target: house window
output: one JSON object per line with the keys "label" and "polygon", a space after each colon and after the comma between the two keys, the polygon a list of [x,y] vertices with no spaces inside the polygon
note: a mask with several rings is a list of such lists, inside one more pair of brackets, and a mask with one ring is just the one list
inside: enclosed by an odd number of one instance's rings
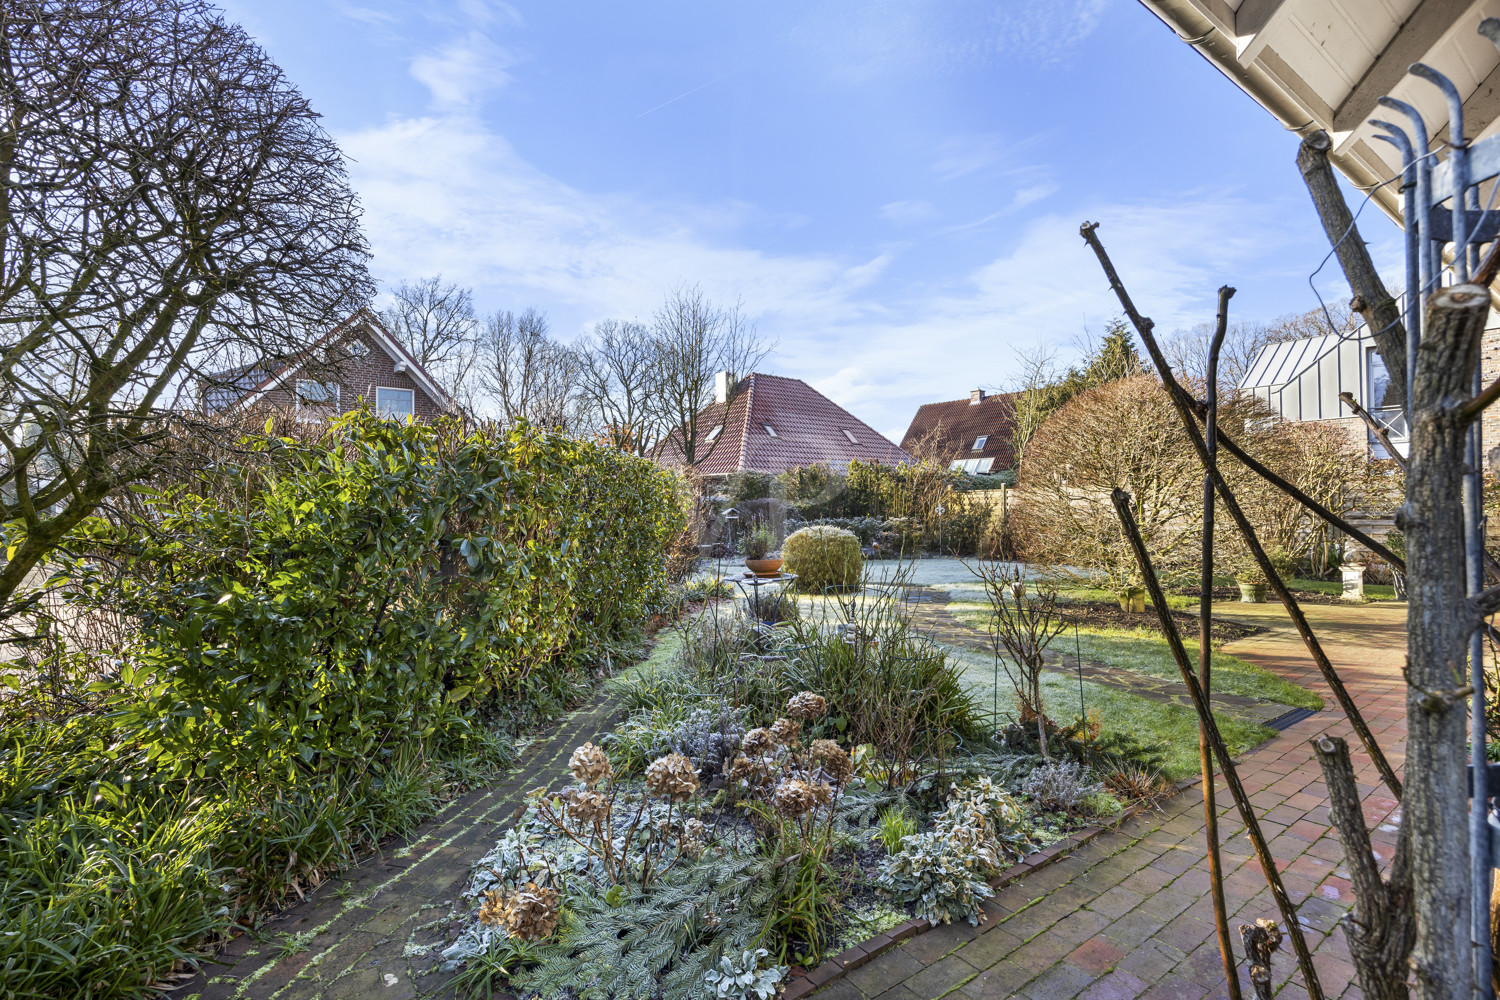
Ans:
{"label": "house window", "polygon": [[1367,364],[1369,392],[1365,405],[1369,409],[1383,408],[1386,404],[1385,399],[1389,386],[1390,379],[1384,360],[1376,348],[1367,349]]}
{"label": "house window", "polygon": [[706,437],[706,441],[710,443],[714,442],[723,430],[723,425],[719,425],[710,430]]}
{"label": "house window", "polygon": [[852,432],[846,429],[842,429],[842,433],[850,443],[858,445],[860,442]]}
{"label": "house window", "polygon": [[299,420],[321,420],[337,414],[340,400],[340,385],[335,382],[323,382],[312,380],[297,380],[295,393]]}
{"label": "house window", "polygon": [[414,391],[410,389],[376,387],[376,414],[385,418],[405,419],[414,415]]}
{"label": "house window", "polygon": [[773,427],[769,424],[762,424],[763,428],[769,436],[775,438],[779,436]]}
{"label": "house window", "polygon": [[972,448],[973,451],[982,451],[986,445],[988,439],[988,435],[981,435],[976,438]]}

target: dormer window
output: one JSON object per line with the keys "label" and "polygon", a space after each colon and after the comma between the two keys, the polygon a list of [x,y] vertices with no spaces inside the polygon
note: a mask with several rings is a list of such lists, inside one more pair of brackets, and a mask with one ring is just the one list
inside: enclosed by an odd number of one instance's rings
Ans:
{"label": "dormer window", "polygon": [[981,435],[976,438],[972,448],[973,451],[982,451],[986,445],[988,439],[988,435]]}
{"label": "dormer window", "polygon": [[773,426],[767,423],[762,425],[765,431],[770,437],[775,438],[779,436]]}
{"label": "dormer window", "polygon": [[850,443],[853,444],[858,445],[860,442],[852,432],[847,429],[841,429],[843,434]]}
{"label": "dormer window", "polygon": [[719,425],[710,430],[705,440],[709,443],[714,442],[723,430],[723,425]]}

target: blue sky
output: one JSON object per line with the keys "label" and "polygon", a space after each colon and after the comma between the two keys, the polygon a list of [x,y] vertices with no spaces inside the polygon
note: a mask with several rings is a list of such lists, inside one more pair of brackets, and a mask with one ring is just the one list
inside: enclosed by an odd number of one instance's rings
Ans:
{"label": "blue sky", "polygon": [[[1118,309],[1076,230],[1083,219],[1095,220],[1138,304],[1165,330],[1211,319],[1218,285],[1236,285],[1235,316],[1262,320],[1316,304],[1306,279],[1328,250],[1293,163],[1297,141],[1134,0],[872,0],[624,3],[364,0],[229,0],[225,10],[249,29],[310,98],[349,157],[382,283],[436,273],[471,286],[482,310],[541,308],[561,339],[571,339],[603,317],[647,318],[670,286],[696,282],[718,300],[739,301],[778,348],[763,369],[805,379],[897,440],[920,402],[963,397],[974,386],[1004,387],[1016,372],[1016,351],[1047,344],[1069,361],[1086,329],[1098,331]],[[1396,264],[1398,231],[1369,208],[1361,219],[1380,261]],[[1318,282],[1325,295],[1348,296],[1330,264]]]}

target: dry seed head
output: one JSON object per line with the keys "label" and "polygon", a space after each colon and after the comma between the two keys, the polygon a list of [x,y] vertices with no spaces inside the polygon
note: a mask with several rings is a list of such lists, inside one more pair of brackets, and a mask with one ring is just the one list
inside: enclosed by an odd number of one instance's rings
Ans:
{"label": "dry seed head", "polygon": [[685,838],[700,840],[706,839],[706,828],[704,823],[700,819],[694,819],[690,819],[683,824],[683,830]]}
{"label": "dry seed head", "polygon": [[585,786],[569,790],[563,794],[566,814],[576,821],[583,823],[592,823],[604,821],[609,812],[608,797],[602,792],[591,789]]}
{"label": "dry seed head", "polygon": [[778,718],[770,728],[770,738],[776,744],[782,746],[790,746],[796,743],[800,735],[801,729],[800,723],[788,718]]}
{"label": "dry seed head", "polygon": [[826,700],[822,696],[809,691],[802,691],[790,698],[786,706],[786,713],[788,717],[799,720],[808,721],[821,717],[826,714],[827,708]]}
{"label": "dry seed head", "polygon": [[672,753],[657,759],[646,770],[646,786],[651,793],[674,803],[683,802],[697,793],[700,785],[696,768],[688,757],[678,753]]}
{"label": "dry seed head", "polygon": [[478,920],[485,925],[499,925],[502,921],[506,903],[505,895],[502,889],[495,889],[485,894],[484,898],[478,913]]}
{"label": "dry seed head", "polygon": [[769,731],[764,728],[755,728],[748,731],[741,740],[741,752],[747,756],[753,757],[769,750],[772,746],[772,739]]}
{"label": "dry seed head", "polygon": [[779,813],[791,819],[797,819],[816,805],[818,796],[811,785],[800,779],[790,779],[779,784],[772,795],[772,803]]}
{"label": "dry seed head", "polygon": [[848,753],[833,740],[820,739],[813,741],[810,747],[810,755],[813,762],[836,784],[843,785],[852,774],[852,762]]}
{"label": "dry seed head", "polygon": [[509,898],[503,916],[504,925],[509,936],[525,941],[539,941],[551,936],[556,927],[559,917],[559,893],[557,889],[539,887],[533,882],[529,882]]}
{"label": "dry seed head", "polygon": [[602,780],[607,780],[613,777],[612,765],[605,751],[591,742],[587,742],[575,750],[569,759],[569,769],[578,780],[591,786]]}

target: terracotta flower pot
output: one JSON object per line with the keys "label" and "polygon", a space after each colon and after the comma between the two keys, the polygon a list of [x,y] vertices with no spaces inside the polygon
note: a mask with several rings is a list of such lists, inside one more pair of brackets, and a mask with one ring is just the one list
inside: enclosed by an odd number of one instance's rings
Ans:
{"label": "terracotta flower pot", "polygon": [[782,559],[776,558],[752,559],[746,558],[745,563],[746,567],[755,575],[761,577],[771,577],[778,576],[783,563]]}

